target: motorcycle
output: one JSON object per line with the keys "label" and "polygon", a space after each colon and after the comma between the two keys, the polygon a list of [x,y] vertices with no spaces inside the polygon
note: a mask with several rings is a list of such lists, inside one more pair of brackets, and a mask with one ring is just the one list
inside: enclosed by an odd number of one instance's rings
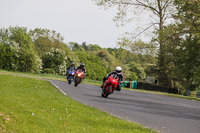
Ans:
{"label": "motorcycle", "polygon": [[67,73],[68,73],[67,76],[68,84],[72,84],[71,83],[74,79],[75,70],[73,69],[69,69]]}
{"label": "motorcycle", "polygon": [[102,89],[102,93],[101,96],[107,98],[108,96],[108,95],[112,94],[117,87],[118,85],[119,79],[117,75],[115,74],[114,74],[110,75],[110,76],[105,82]]}
{"label": "motorcycle", "polygon": [[74,84],[75,82],[74,86],[77,87],[78,85],[79,84],[80,84],[83,79],[84,75],[84,71],[82,69],[78,69],[80,70],[77,70],[75,74],[75,77]]}

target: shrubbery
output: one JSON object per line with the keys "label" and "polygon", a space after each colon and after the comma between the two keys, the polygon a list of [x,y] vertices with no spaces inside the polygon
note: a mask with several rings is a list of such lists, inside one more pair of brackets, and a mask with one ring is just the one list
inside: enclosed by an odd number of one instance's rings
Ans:
{"label": "shrubbery", "polygon": [[43,71],[44,74],[55,74],[55,71],[53,69],[49,68],[44,68]]}

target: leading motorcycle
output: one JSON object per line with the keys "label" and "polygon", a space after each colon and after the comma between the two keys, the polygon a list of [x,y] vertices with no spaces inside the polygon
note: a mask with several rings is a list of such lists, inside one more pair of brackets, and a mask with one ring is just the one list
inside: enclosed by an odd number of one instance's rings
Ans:
{"label": "leading motorcycle", "polygon": [[112,94],[117,87],[118,85],[119,79],[117,75],[118,74],[113,74],[109,76],[109,77],[105,82],[102,89],[102,93],[101,96],[107,98],[108,96],[108,95]]}

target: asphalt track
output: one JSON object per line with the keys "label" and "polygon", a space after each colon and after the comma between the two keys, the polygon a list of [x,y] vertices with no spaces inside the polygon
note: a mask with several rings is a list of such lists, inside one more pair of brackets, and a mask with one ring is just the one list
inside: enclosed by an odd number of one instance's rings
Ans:
{"label": "asphalt track", "polygon": [[80,84],[77,88],[72,84],[68,86],[67,82],[57,81],[51,81],[51,83],[55,85],[65,94],[69,96],[75,100],[87,105],[95,107],[101,110],[109,113],[114,116],[127,120],[134,122],[139,123],[146,127],[151,128],[159,132],[164,133],[200,133],[200,102],[184,99],[175,98],[166,96],[147,93],[134,91],[125,90],[121,90],[120,92],[116,91],[107,98],[103,98],[99,95],[101,95],[101,88],[98,86],[89,85],[85,84]]}

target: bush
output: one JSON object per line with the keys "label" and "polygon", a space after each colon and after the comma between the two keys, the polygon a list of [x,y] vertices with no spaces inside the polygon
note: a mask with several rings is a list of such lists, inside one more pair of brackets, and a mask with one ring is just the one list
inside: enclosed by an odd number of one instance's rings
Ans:
{"label": "bush", "polygon": [[49,68],[44,68],[43,73],[50,74],[55,74],[55,71],[53,69]]}

